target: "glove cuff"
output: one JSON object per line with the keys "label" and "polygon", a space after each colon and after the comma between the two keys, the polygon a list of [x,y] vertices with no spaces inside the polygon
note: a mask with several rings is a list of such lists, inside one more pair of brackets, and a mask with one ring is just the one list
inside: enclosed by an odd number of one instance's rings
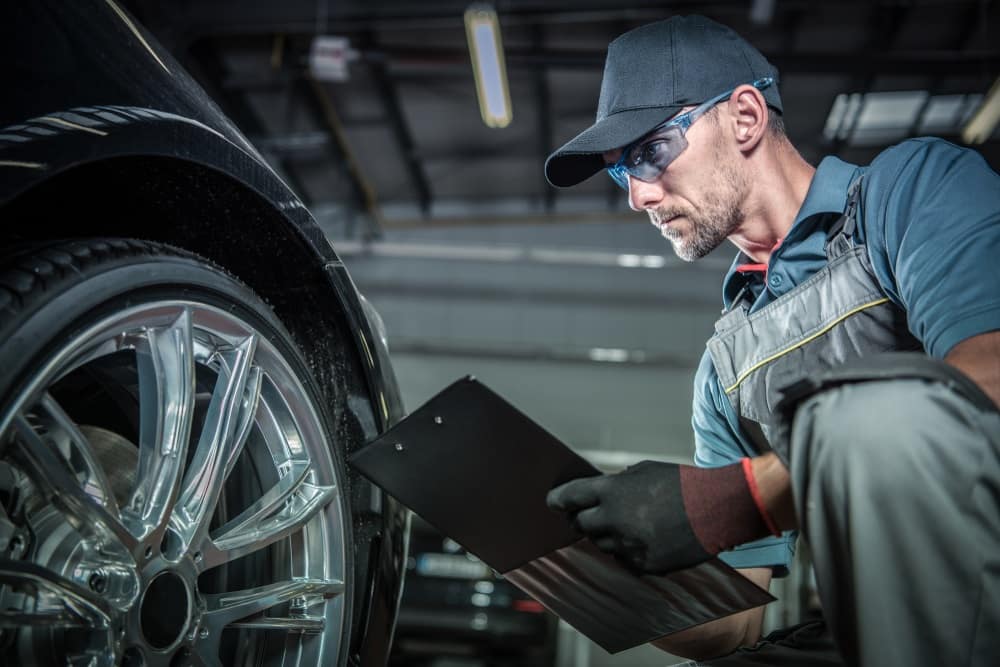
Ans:
{"label": "glove cuff", "polygon": [[685,511],[693,533],[705,551],[713,556],[736,546],[777,533],[773,523],[762,510],[751,488],[752,471],[748,478],[742,462],[722,467],[706,469],[683,465],[679,467],[681,495]]}

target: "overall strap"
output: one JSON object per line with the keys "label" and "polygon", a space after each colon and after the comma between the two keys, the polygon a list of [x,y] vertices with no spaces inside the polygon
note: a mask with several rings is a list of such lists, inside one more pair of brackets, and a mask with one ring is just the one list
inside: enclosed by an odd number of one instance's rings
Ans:
{"label": "overall strap", "polygon": [[850,185],[847,192],[847,200],[844,212],[828,230],[826,244],[826,254],[830,260],[853,248],[853,237],[857,227],[857,212],[861,197],[861,185],[864,177],[859,175]]}

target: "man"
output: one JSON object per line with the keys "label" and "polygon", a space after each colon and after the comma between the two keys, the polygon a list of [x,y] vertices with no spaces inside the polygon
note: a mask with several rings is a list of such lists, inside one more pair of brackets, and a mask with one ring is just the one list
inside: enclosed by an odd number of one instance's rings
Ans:
{"label": "man", "polygon": [[[550,156],[545,165],[548,182],[564,188],[606,170],[685,260],[697,260],[729,239],[740,251],[723,284],[724,310],[695,378],[694,426],[698,467],[646,462],[615,475],[573,481],[552,491],[548,499],[598,545],[641,572],[662,573],[696,564],[718,554],[763,587],[789,560],[790,546],[782,531],[799,529],[810,546],[823,610],[845,663],[866,665],[987,665],[1000,657],[1000,321],[1000,179],[977,154],[937,139],[914,139],[888,149],[864,168],[828,156],[815,169],[800,156],[783,132],[777,72],[758,51],[729,29],[702,17],[676,17],[632,30],[610,44],[595,123]],[[763,609],[755,609],[680,633],[661,642],[670,652],[705,660],[758,642]],[[783,644],[738,653],[710,664],[814,664],[788,655],[816,638],[792,634]]]}

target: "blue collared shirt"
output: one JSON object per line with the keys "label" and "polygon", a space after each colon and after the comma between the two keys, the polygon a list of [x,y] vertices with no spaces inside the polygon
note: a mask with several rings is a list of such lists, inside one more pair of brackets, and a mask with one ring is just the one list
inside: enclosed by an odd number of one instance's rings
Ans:
{"label": "blue collared shirt", "polygon": [[[869,167],[859,167],[829,156],[819,164],[802,206],[782,244],[771,254],[766,275],[737,273],[738,257],[723,281],[723,302],[727,309],[744,285],[751,291],[753,313],[802,283],[826,263],[824,247],[828,227],[845,209],[848,186],[858,177],[864,174],[855,240],[866,244],[875,274],[887,296],[906,312],[909,328],[931,356],[942,359],[957,342],[981,333],[1000,329],[1000,271],[996,258],[1000,256],[1000,178],[977,153],[934,138],[908,140],[881,153]],[[696,441],[695,463],[706,468],[724,465],[758,454],[724,393],[707,351],[696,372],[692,422]],[[794,533],[745,545],[720,556],[733,567],[774,567],[780,575],[794,556]]]}

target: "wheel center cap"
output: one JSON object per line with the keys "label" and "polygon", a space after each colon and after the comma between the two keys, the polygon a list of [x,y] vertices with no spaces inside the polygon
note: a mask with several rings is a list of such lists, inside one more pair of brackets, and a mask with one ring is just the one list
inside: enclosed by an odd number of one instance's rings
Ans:
{"label": "wheel center cap", "polygon": [[159,574],[150,582],[143,597],[140,617],[142,632],[147,642],[155,649],[164,649],[175,643],[185,631],[189,619],[190,599],[188,588],[181,577],[172,572],[167,571]]}

